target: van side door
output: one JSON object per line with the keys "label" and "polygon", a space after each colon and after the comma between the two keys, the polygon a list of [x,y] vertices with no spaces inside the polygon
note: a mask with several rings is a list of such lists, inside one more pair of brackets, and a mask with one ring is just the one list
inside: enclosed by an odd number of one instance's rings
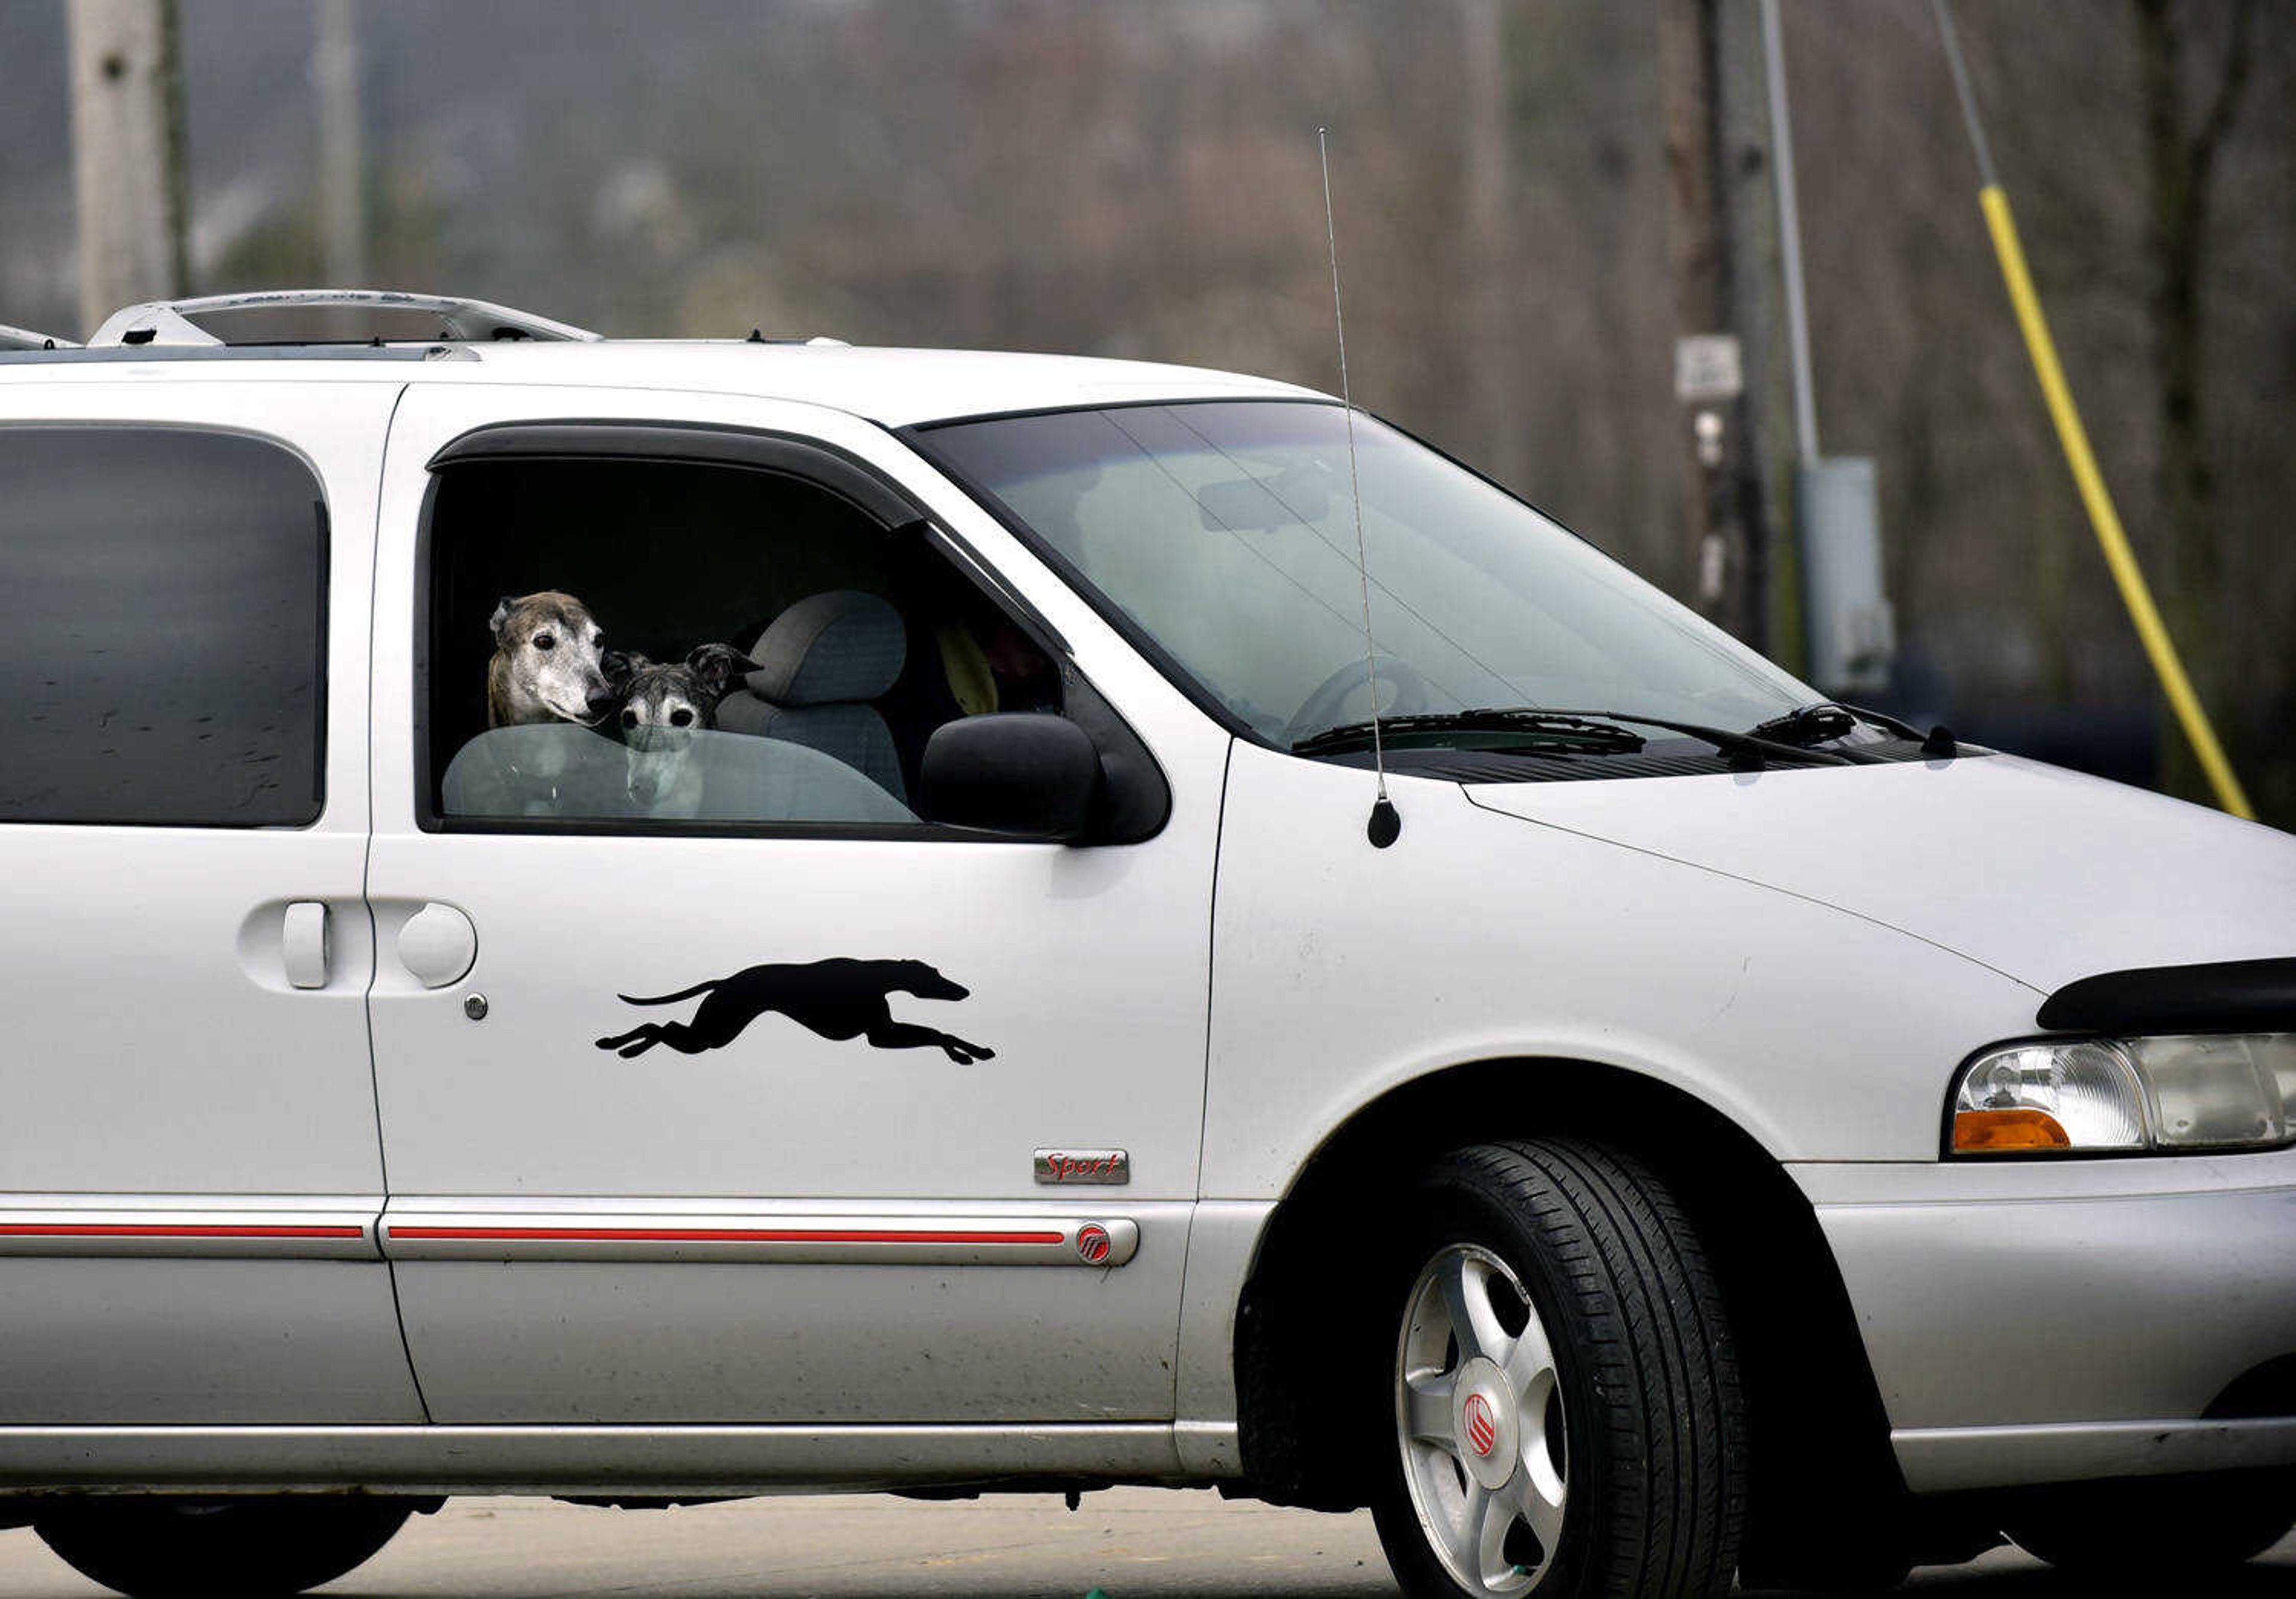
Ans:
{"label": "van side door", "polygon": [[[386,477],[378,586],[376,834],[370,883],[382,947],[373,1008],[383,1130],[394,1190],[386,1230],[418,1376],[441,1423],[1083,1423],[1102,1459],[1168,1470],[1177,1330],[1201,1138],[1211,882],[1225,739],[1039,567],[1026,594],[1066,638],[1066,689],[992,664],[1045,644],[1044,630],[932,543],[915,519],[934,495],[996,573],[1025,571],[1019,545],[885,432],[817,407],[717,395],[416,386],[397,416]],[[1168,783],[1169,817],[1135,842],[1072,847],[936,828],[914,809],[913,693],[992,702],[1118,704]],[[586,691],[553,673],[599,628],[605,644],[674,663],[711,642],[754,651],[715,727],[586,730],[562,718],[488,726],[538,698],[580,713]]]}
{"label": "van side door", "polygon": [[229,381],[175,364],[125,382],[72,373],[0,389],[0,720],[7,751],[0,762],[0,1009],[9,1020],[0,1067],[0,1423],[421,1422],[375,1230],[383,1194],[365,1006],[373,954],[362,890],[369,819],[365,704],[375,483],[396,383]]}

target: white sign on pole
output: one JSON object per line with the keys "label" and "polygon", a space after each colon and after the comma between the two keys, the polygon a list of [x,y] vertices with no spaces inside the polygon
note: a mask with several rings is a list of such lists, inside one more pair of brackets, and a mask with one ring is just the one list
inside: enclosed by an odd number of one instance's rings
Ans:
{"label": "white sign on pole", "polygon": [[1675,389],[1678,401],[1688,403],[1704,403],[1734,399],[1743,391],[1740,340],[1734,334],[1702,334],[1677,338],[1675,348]]}

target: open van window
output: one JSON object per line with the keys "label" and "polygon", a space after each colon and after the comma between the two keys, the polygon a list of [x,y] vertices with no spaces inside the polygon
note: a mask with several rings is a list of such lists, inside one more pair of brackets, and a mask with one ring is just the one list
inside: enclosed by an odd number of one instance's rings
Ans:
{"label": "open van window", "polygon": [[448,824],[619,827],[691,824],[919,825],[915,800],[924,744],[944,722],[995,710],[1060,709],[1060,674],[1019,627],[910,529],[887,528],[834,492],[792,476],[732,464],[603,457],[459,461],[441,469],[429,522],[428,750],[432,814]]}
{"label": "open van window", "polygon": [[[1028,531],[1111,611],[1260,740],[1284,749],[1368,714],[1363,614],[1344,412],[1329,404],[1250,401],[1145,405],[996,418],[919,430],[919,443]],[[1381,657],[1382,715],[1522,706],[1592,708],[1742,729],[1821,697],[1534,510],[1400,432],[1358,415],[1355,430],[1374,644]]]}

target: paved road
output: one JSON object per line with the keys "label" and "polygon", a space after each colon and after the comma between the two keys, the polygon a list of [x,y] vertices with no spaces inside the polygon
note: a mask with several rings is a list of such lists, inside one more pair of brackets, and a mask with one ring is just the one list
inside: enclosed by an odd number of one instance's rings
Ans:
{"label": "paved road", "polygon": [[[324,1593],[381,1599],[562,1599],[601,1595],[641,1599],[1078,1599],[1095,1586],[1113,1599],[1390,1599],[1394,1595],[1367,1515],[1333,1517],[1219,1500],[1212,1493],[1133,1489],[1093,1495],[1072,1514],[1057,1499],[1031,1496],[936,1505],[880,1497],[780,1498],[651,1513],[628,1513],[509,1498],[454,1500],[439,1516],[416,1519],[379,1557]],[[1969,1565],[1918,1572],[1909,1590],[1972,1599],[2071,1599],[2094,1593],[2005,1548]],[[86,1599],[102,1592],[58,1562],[29,1531],[0,1533],[0,1599]],[[2209,1599],[2296,1599],[2296,1537],[2230,1585],[2213,1585]]]}

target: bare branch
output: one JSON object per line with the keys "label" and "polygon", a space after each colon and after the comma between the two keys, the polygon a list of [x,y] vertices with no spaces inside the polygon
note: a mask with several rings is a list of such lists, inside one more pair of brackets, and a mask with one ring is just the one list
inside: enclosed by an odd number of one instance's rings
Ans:
{"label": "bare branch", "polygon": [[2250,38],[2256,6],[2253,0],[2237,0],[2227,44],[2224,74],[2209,111],[2190,144],[2187,158],[2195,188],[2204,187],[2218,148],[2230,129],[2250,76],[2251,62]]}

